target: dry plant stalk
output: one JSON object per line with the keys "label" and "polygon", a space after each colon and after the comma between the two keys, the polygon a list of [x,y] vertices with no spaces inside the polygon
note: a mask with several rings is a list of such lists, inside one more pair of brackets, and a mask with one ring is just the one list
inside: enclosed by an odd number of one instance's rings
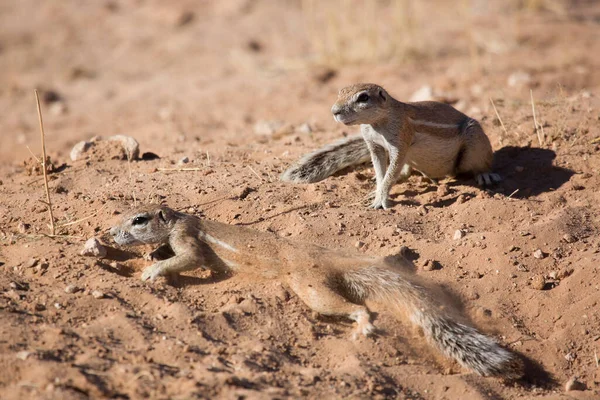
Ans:
{"label": "dry plant stalk", "polygon": [[[534,124],[535,129],[538,139],[540,147],[541,146],[543,146],[545,141],[545,135],[543,131],[543,126],[540,125],[542,124],[538,124],[536,116],[534,101],[532,90],[530,88],[530,93],[532,109]],[[541,128],[541,133],[540,131]]]}
{"label": "dry plant stalk", "polygon": [[502,120],[498,112],[494,103],[493,99],[490,96],[490,101],[497,117],[504,131],[506,136],[508,136],[508,133]]}
{"label": "dry plant stalk", "polygon": [[50,221],[51,236],[55,236],[55,229],[54,220],[48,182],[47,172],[46,165],[47,159],[46,155],[45,138],[41,108],[39,98],[39,94],[36,88],[35,93],[41,136],[41,141],[43,156],[41,164],[42,166],[44,181],[46,196],[46,200],[45,204],[47,205],[49,213]]}

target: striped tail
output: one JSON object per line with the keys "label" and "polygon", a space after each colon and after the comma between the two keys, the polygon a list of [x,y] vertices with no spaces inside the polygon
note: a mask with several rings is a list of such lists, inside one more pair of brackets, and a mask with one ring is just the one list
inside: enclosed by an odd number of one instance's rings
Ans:
{"label": "striped tail", "polygon": [[421,328],[428,342],[448,357],[453,358],[464,367],[483,376],[496,376],[508,379],[517,379],[523,375],[523,361],[513,353],[500,346],[491,338],[479,332],[474,328],[454,321],[448,316],[443,314],[429,298],[428,294],[420,287],[415,285],[398,273],[384,268],[374,266],[360,270],[348,271],[343,274],[343,281],[347,290],[358,298],[378,300],[393,305],[396,310],[406,313],[412,323]]}
{"label": "striped tail", "polygon": [[282,174],[280,180],[295,183],[311,183],[323,180],[340,170],[349,166],[360,164],[371,160],[370,154],[365,142],[361,135],[355,135],[327,145],[311,153],[305,155],[299,160],[291,166]]}

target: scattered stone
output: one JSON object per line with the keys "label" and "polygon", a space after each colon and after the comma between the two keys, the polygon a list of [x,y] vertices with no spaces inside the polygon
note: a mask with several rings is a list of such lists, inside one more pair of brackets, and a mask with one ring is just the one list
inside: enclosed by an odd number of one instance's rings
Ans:
{"label": "scattered stone", "polygon": [[186,155],[185,157],[181,158],[178,162],[177,164],[181,166],[182,165],[189,163],[189,159]]}
{"label": "scattered stone", "polygon": [[546,281],[544,277],[540,275],[535,275],[531,280],[531,287],[536,290],[544,290],[544,289],[546,285]]}
{"label": "scattered stone", "polygon": [[49,112],[53,115],[57,116],[65,114],[68,110],[66,103],[62,101],[52,103],[49,107]]}
{"label": "scattered stone", "polygon": [[95,238],[91,238],[86,241],[83,249],[80,254],[84,256],[100,257],[101,258],[106,256],[107,252],[106,248]]}
{"label": "scattered stone", "polygon": [[587,386],[582,382],[578,381],[577,377],[573,376],[565,385],[565,391],[583,391],[587,389]]}
{"label": "scattered stone", "polygon": [[105,294],[103,292],[98,290],[93,290],[91,294],[96,299],[101,299],[105,297]]}
{"label": "scattered stone", "polygon": [[548,275],[549,278],[551,279],[556,280],[558,275],[557,271],[551,271]]}
{"label": "scattered stone", "polygon": [[359,249],[363,247],[365,243],[361,241],[358,241],[355,243],[355,247]]}
{"label": "scattered stone", "polygon": [[278,120],[268,121],[262,120],[257,122],[254,126],[254,130],[255,134],[260,135],[266,135],[266,136],[275,134],[278,131],[284,126],[284,122]]}
{"label": "scattered stone", "polygon": [[413,93],[409,100],[410,102],[429,101],[433,100],[434,98],[433,93],[433,89],[430,85],[425,85],[423,86]]}
{"label": "scattered stone", "polygon": [[28,351],[21,351],[16,354],[16,358],[22,360],[26,360],[32,353]]}
{"label": "scattered stone", "polygon": [[39,262],[39,259],[35,258],[32,258],[28,260],[25,265],[26,268],[32,268],[36,266]]}
{"label": "scattered stone", "polygon": [[71,294],[78,292],[80,289],[79,287],[73,284],[71,284],[65,287],[65,292]]}
{"label": "scattered stone", "polygon": [[564,235],[562,239],[567,243],[573,243],[577,241],[577,239],[576,237],[568,233]]}
{"label": "scattered stone", "polygon": [[115,135],[107,138],[107,141],[116,141],[120,143],[124,149],[129,159],[133,160],[138,159],[139,155],[139,143],[133,137],[124,135]]}
{"label": "scattered stone", "polygon": [[40,312],[46,310],[46,309],[45,305],[44,305],[40,303],[36,303],[34,307],[34,310]]}
{"label": "scattered stone", "polygon": [[49,263],[47,262],[42,262],[34,268],[34,272],[37,273],[41,273],[45,272],[48,268],[49,267]]}
{"label": "scattered stone", "polygon": [[531,76],[529,73],[522,71],[516,71],[509,76],[507,80],[507,84],[511,87],[519,87],[523,86],[528,85],[531,83]]}
{"label": "scattered stone", "polygon": [[542,259],[546,257],[546,254],[540,249],[534,250],[533,257],[537,259]]}
{"label": "scattered stone", "polygon": [[438,186],[437,191],[438,196],[442,196],[441,197],[448,195],[450,192],[448,186],[444,184],[442,184]]}
{"label": "scattered stone", "polygon": [[463,238],[465,236],[465,232],[462,230],[459,229],[454,232],[453,240],[459,240]]}
{"label": "scattered stone", "polygon": [[441,269],[441,265],[437,261],[429,259],[426,259],[423,264],[422,269],[425,271],[431,271]]}
{"label": "scattered stone", "polygon": [[303,123],[296,128],[296,132],[304,134],[309,134],[313,132],[313,130],[311,126],[307,123]]}
{"label": "scattered stone", "polygon": [[92,142],[86,141],[82,141],[74,145],[70,153],[70,157],[72,161],[75,161],[81,158],[85,152],[86,152],[95,144]]}

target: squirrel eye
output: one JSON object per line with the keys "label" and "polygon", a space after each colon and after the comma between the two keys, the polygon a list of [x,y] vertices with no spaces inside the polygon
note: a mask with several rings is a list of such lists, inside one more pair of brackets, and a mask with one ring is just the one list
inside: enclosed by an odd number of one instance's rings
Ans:
{"label": "squirrel eye", "polygon": [[132,225],[140,225],[146,223],[148,219],[147,217],[139,216],[138,216],[134,218],[132,222]]}
{"label": "squirrel eye", "polygon": [[369,98],[368,94],[364,93],[363,93],[359,95],[357,99],[357,102],[363,103],[368,101],[369,99]]}

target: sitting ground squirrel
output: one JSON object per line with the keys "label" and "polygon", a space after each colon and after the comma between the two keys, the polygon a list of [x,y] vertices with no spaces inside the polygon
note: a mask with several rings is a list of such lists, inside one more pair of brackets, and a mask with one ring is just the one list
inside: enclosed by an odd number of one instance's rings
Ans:
{"label": "sitting ground squirrel", "polygon": [[375,197],[371,208],[389,208],[388,196],[391,186],[398,180],[406,180],[410,175],[413,168],[431,180],[464,173],[474,174],[479,185],[488,185],[501,180],[500,175],[490,172],[493,154],[490,142],[478,122],[444,103],[430,101],[410,103],[403,103],[394,99],[380,86],[373,84],[356,84],[343,88],[339,93],[338,98],[331,110],[336,121],[349,125],[361,124],[361,135],[351,136],[304,156],[282,174],[281,180],[299,183],[317,182],[346,167],[372,160],[376,177]]}
{"label": "sitting ground squirrel", "polygon": [[427,341],[447,356],[452,357],[463,366],[483,376],[497,376],[507,379],[516,379],[523,375],[523,365],[521,359],[472,327],[455,321],[438,306],[426,291],[402,271],[400,261],[393,262],[389,259],[337,252],[314,245],[288,240],[273,234],[196,218],[162,206],[151,205],[138,208],[124,218],[120,225],[113,227],[110,232],[118,245],[158,244],[170,246],[175,256],[148,266],[142,273],[142,280],[153,280],[158,277],[199,268],[208,269],[217,273],[234,272],[280,279],[310,308],[320,314],[350,318],[357,323],[355,335],[360,334],[367,336],[374,331],[369,312],[363,304],[368,298],[389,306],[394,312],[404,315],[424,332]]}

